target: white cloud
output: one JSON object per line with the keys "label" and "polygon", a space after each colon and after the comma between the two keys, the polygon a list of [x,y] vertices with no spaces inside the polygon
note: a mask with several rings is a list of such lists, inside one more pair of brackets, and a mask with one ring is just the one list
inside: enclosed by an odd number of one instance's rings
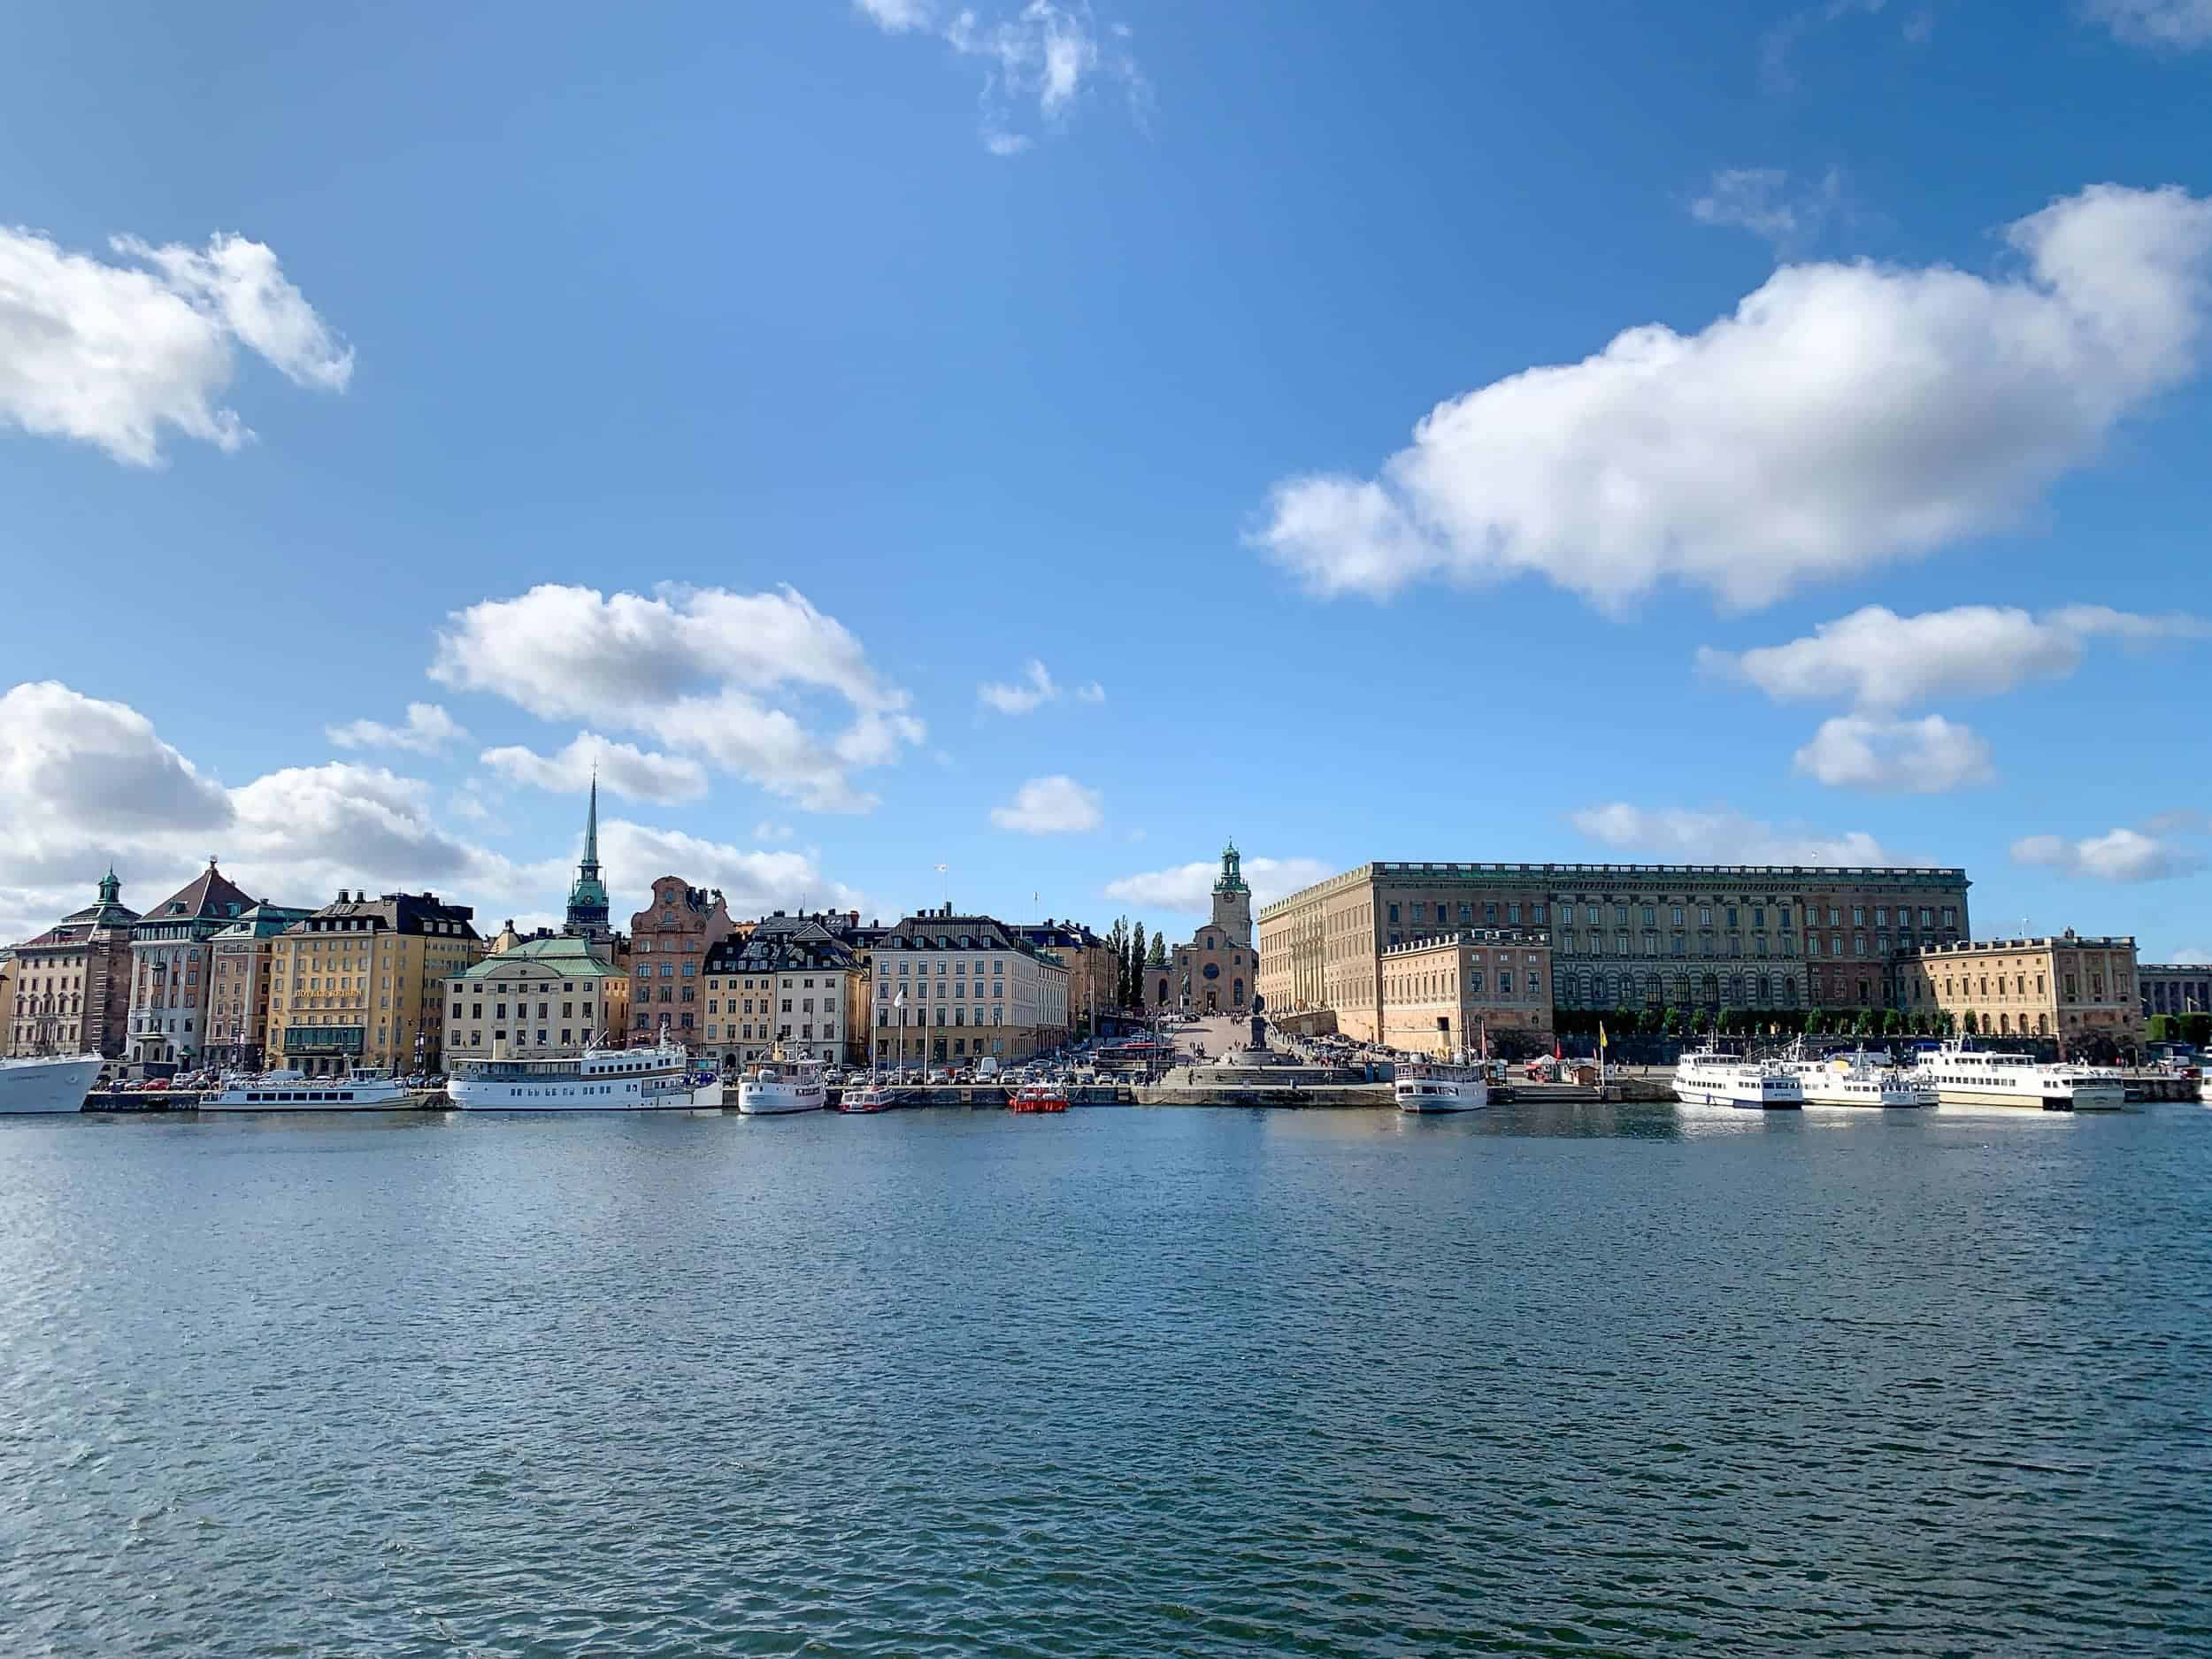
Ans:
{"label": "white cloud", "polygon": [[2147,616],[2090,605],[2068,606],[2037,616],[2018,608],[1970,605],[1903,617],[1876,604],[1816,626],[1814,634],[1734,655],[1706,646],[1698,652],[1699,665],[1709,672],[1741,678],[1778,700],[1833,699],[1871,710],[1899,710],[1945,694],[2000,694],[2033,679],[2058,679],[2075,672],[2091,639],[2112,637],[2132,648],[2168,640],[2212,638],[2212,624],[2184,615]]}
{"label": "white cloud", "polygon": [[1106,702],[1107,693],[1102,683],[1093,680],[1076,688],[1075,695],[1079,701],[1094,704]]}
{"label": "white cloud", "polygon": [[88,697],[57,681],[19,683],[0,696],[0,839],[11,874],[45,871],[57,860],[80,865],[90,864],[114,838],[168,832],[202,835],[227,829],[234,813],[227,793],[158,736],[150,720],[126,704]]}
{"label": "white cloud", "polygon": [[757,917],[776,909],[867,909],[863,895],[824,877],[813,856],[793,850],[750,850],[680,832],[616,818],[601,826],[602,861],[626,887],[635,886],[641,908],[648,884],[664,875],[677,875],[696,886],[721,890],[734,918]]}
{"label": "white cloud", "polygon": [[2212,950],[2193,947],[2169,953],[2161,959],[2164,964],[2173,965],[2212,965]]}
{"label": "white cloud", "polygon": [[1063,774],[1029,780],[1020,786],[1011,804],[991,809],[990,819],[997,827],[1030,833],[1074,833],[1096,829],[1102,821],[1102,801],[1100,793]]}
{"label": "white cloud", "polygon": [[[878,800],[851,782],[853,770],[888,764],[927,734],[906,693],[880,680],[854,635],[790,588],[748,595],[717,589],[664,588],[652,596],[546,584],[514,598],[487,601],[456,614],[439,637],[431,676],[455,687],[499,694],[543,718],[585,717],[636,731],[818,811],[867,811]],[[766,692],[833,697],[848,706],[851,724],[824,736],[795,712],[764,700]]]}
{"label": "white cloud", "polygon": [[66,250],[35,231],[0,228],[0,421],[35,435],[64,437],[96,444],[120,461],[145,466],[158,464],[163,429],[233,450],[253,435],[236,412],[221,403],[234,376],[234,344],[243,344],[303,387],[342,392],[350,380],[354,357],[280,272],[274,252],[263,244],[231,234],[215,234],[203,250],[173,244],[155,248],[132,236],[112,238],[112,251],[136,264],[114,264]]}
{"label": "white cloud", "polygon": [[[1763,88],[1778,96],[1794,89],[1798,81],[1790,59],[1796,45],[1816,27],[1855,16],[1876,16],[1885,10],[1886,0],[1822,0],[1821,4],[1809,6],[1789,14],[1766,32],[1761,38],[1759,68]],[[1924,27],[1916,17],[1907,20],[1904,30],[1907,39],[1924,39]]]}
{"label": "white cloud", "polygon": [[326,735],[334,745],[342,749],[393,749],[426,754],[439,753],[446,745],[466,741],[468,734],[441,705],[419,702],[408,703],[406,725],[396,727],[365,718],[326,728]]}
{"label": "white cloud", "polygon": [[1827,785],[1884,792],[1933,794],[1990,781],[1994,776],[1986,743],[1969,728],[1932,714],[1918,719],[1883,720],[1860,716],[1839,716],[1824,722],[1809,742],[1794,754],[1795,769]]}
{"label": "white cloud", "polygon": [[1822,832],[1798,826],[1778,826],[1724,808],[1705,810],[1677,809],[1646,810],[1617,801],[1571,813],[1570,821],[1583,834],[1610,848],[1663,862],[1856,867],[1926,866],[1934,863],[1927,857],[1894,852],[1866,831]]}
{"label": "white cloud", "polygon": [[2108,26],[2117,38],[2128,43],[2185,50],[2212,44],[2212,0],[2085,0],[2085,15]]}
{"label": "white cloud", "polygon": [[2103,834],[2074,841],[2049,834],[2030,836],[2013,842],[2009,850],[2014,862],[2024,865],[2052,869],[2066,875],[2127,883],[2164,879],[2193,873],[2206,867],[2204,856],[2168,841],[2125,827],[2116,827]]}
{"label": "white cloud", "polygon": [[1831,167],[1816,185],[1792,188],[1788,171],[1778,168],[1738,168],[1716,170],[1703,193],[1691,200],[1690,215],[1701,224],[1741,228],[1779,247],[1816,236],[1831,219],[1844,209],[1841,170]]}
{"label": "white cloud", "polygon": [[1854,575],[2014,521],[2057,476],[2092,459],[2117,422],[2194,373],[2212,291],[2212,204],[2174,188],[2143,191],[2103,184],[2061,200],[2008,228],[2024,272],[1993,280],[1947,268],[1831,263],[1785,265],[1726,317],[1689,337],[1656,324],[1628,330],[1582,363],[1532,368],[1437,406],[1374,480],[1322,473],[1281,480],[1255,541],[1318,594],[1385,596],[1422,579],[1474,584],[1534,573],[1613,609],[1668,580],[1709,588],[1734,606],[1763,605],[1807,582]]}
{"label": "white cloud", "polygon": [[[1107,896],[1144,908],[1205,914],[1210,908],[1212,885],[1221,872],[1218,860],[1202,860],[1155,871],[1137,873],[1110,880],[1103,889]],[[1307,857],[1272,858],[1247,856],[1240,861],[1240,869],[1252,892],[1255,910],[1327,878],[1335,872],[1321,860]]]}
{"label": "white cloud", "polygon": [[606,790],[634,799],[665,803],[696,799],[708,792],[705,769],[694,759],[650,752],[585,731],[556,754],[545,756],[519,746],[490,749],[482,752],[479,762],[511,781],[553,792],[583,794],[595,777]]}
{"label": "white cloud", "polygon": [[1042,661],[1033,658],[1027,663],[1022,680],[1016,683],[986,682],[978,687],[979,701],[1003,714],[1018,715],[1032,711],[1045,703],[1058,699],[1062,694]]}
{"label": "white cloud", "polygon": [[1032,148],[1032,135],[1014,129],[1032,115],[1049,127],[1062,123],[1088,82],[1102,80],[1121,85],[1141,125],[1150,91],[1129,47],[1130,30],[1119,24],[1101,27],[1087,0],[1030,0],[991,21],[970,5],[941,6],[933,0],[855,0],[858,12],[888,34],[929,33],[959,56],[977,59],[985,65],[981,136],[986,148],[994,156],[1013,157]]}
{"label": "white cloud", "polygon": [[755,826],[752,839],[762,841],[788,841],[794,838],[794,830],[790,826],[770,820],[765,820]]}

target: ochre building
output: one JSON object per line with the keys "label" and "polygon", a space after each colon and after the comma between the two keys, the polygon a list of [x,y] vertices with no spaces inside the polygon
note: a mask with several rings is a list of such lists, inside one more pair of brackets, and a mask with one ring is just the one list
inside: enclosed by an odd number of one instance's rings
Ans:
{"label": "ochre building", "polygon": [[1231,840],[1221,855],[1221,868],[1211,891],[1211,916],[1187,944],[1175,946],[1165,966],[1148,966],[1143,972],[1145,1000],[1152,1010],[1184,1010],[1202,1014],[1248,1014],[1261,989],[1258,957],[1254,947],[1251,892],[1240,872],[1240,855]]}
{"label": "ochre building", "polygon": [[50,929],[16,947],[12,1002],[4,1006],[11,1017],[4,1033],[9,1054],[19,1056],[96,1054],[114,1061],[126,1055],[131,979],[131,937],[139,914],[119,902],[120,882],[111,868],[97,885],[96,903],[70,914]]}
{"label": "ochre building", "polygon": [[1386,949],[1382,960],[1382,1020],[1379,1031],[1365,1029],[1357,1013],[1340,1028],[1359,1041],[1379,1041],[1394,1048],[1445,1056],[1548,1047],[1552,1039],[1551,945],[1548,934],[1539,929],[1464,930]]}
{"label": "ochre building", "polygon": [[2133,1047],[2142,1040],[2142,1014],[2136,971],[2136,941],[2128,936],[2078,936],[2070,931],[2053,937],[1988,940],[1920,949],[1903,965],[1903,1008],[1948,1012],[1962,1033],[2057,1039],[2062,1045]]}
{"label": "ochre building", "polygon": [[483,956],[483,941],[472,926],[472,908],[442,902],[434,894],[387,894],[376,898],[342,888],[336,900],[275,936],[272,948],[268,1050],[273,1060],[311,1075],[342,1075],[370,1068],[400,1071],[442,1070],[447,981]]}
{"label": "ochre building", "polygon": [[628,1028],[629,977],[623,969],[605,960],[595,941],[583,935],[546,935],[518,941],[468,966],[445,981],[442,1065],[448,1071],[467,1059],[564,1059],[596,1044],[618,1044]]}

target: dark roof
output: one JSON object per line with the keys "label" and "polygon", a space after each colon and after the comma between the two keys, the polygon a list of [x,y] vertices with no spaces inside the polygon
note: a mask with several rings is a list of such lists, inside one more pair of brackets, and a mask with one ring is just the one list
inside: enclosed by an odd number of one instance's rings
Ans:
{"label": "dark roof", "polygon": [[1033,945],[1064,949],[1085,949],[1102,947],[1106,941],[1079,922],[1056,920],[1048,918],[1042,923],[1010,925],[1009,931],[1017,937]]}
{"label": "dark roof", "polygon": [[808,929],[780,930],[764,933],[757,931],[749,939],[723,941],[709,949],[705,970],[710,974],[741,974],[815,970],[831,972],[849,971],[857,965],[857,956],[849,945],[817,926]]}
{"label": "dark roof", "polygon": [[877,941],[877,949],[887,951],[953,949],[1006,950],[1041,958],[1041,950],[995,918],[980,915],[956,915],[934,912],[904,918]]}
{"label": "dark roof", "polygon": [[370,932],[394,931],[403,934],[423,934],[429,921],[455,922],[460,924],[459,937],[479,938],[472,925],[473,907],[444,903],[433,893],[413,894],[392,893],[370,901],[362,892],[349,895],[342,888],[340,898],[284,930],[292,934],[332,931],[327,925],[335,920],[362,918],[371,921]]}
{"label": "dark roof", "polygon": [[141,920],[149,923],[213,919],[234,920],[257,904],[257,901],[227,879],[211,861],[196,879],[150,910]]}

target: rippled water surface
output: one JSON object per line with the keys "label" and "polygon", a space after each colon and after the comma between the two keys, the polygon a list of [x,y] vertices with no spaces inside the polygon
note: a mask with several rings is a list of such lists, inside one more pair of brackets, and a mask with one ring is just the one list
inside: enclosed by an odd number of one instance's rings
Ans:
{"label": "rippled water surface", "polygon": [[2177,1106],[2103,1119],[1942,1114],[1688,1121],[1667,1109],[1504,1108],[1478,1118],[1410,1121],[1383,1111],[1081,1110],[1058,1120],[950,1110],[862,1118],[0,1120],[0,1627],[8,1655],[1575,1654],[2204,1655],[2212,1642],[2212,1111]]}

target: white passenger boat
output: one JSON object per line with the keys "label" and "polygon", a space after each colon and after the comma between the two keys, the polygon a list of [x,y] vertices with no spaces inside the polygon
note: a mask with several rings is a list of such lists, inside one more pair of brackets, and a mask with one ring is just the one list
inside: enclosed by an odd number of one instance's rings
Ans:
{"label": "white passenger boat", "polygon": [[867,1082],[846,1087],[841,1094],[839,1111],[851,1114],[872,1114],[894,1109],[901,1103],[902,1092],[887,1085],[872,1077]]}
{"label": "white passenger boat", "polygon": [[827,1097],[820,1064],[812,1059],[785,1060],[780,1057],[759,1061],[740,1080],[738,1111],[743,1115],[777,1115],[824,1110]]}
{"label": "white passenger boat", "polygon": [[1395,1067],[1394,1094],[1398,1110],[1409,1114],[1440,1114],[1481,1110],[1488,1104],[1487,1069],[1477,1063],[1437,1060],[1402,1062]]}
{"label": "white passenger boat", "polygon": [[457,1110],[518,1112],[615,1112],[689,1110],[720,1106],[720,1084],[695,1087],[687,1053],[680,1045],[664,1041],[648,1048],[590,1048],[575,1057],[544,1060],[492,1059],[463,1062],[449,1085],[449,1102]]}
{"label": "white passenger boat", "polygon": [[0,1114],[44,1115],[80,1112],[104,1063],[99,1055],[32,1057],[0,1060]]}
{"label": "white passenger boat", "polygon": [[1915,1087],[1905,1071],[1894,1064],[1887,1052],[1861,1049],[1816,1059],[1799,1056],[1782,1063],[1799,1078],[1805,1108],[1915,1109],[1935,1103],[1932,1093]]}
{"label": "white passenger boat", "polygon": [[1798,1075],[1783,1063],[1772,1063],[1709,1048],[1686,1051],[1678,1061],[1672,1085],[1677,1099],[1685,1104],[1755,1110],[1798,1110],[1804,1105],[1803,1087]]}
{"label": "white passenger boat", "polygon": [[408,1107],[413,1103],[409,1092],[383,1070],[364,1070],[345,1077],[307,1077],[294,1069],[254,1075],[233,1074],[226,1078],[221,1091],[201,1098],[199,1111],[260,1113],[385,1110]]}
{"label": "white passenger boat", "polygon": [[1940,1104],[2000,1106],[2052,1111],[2121,1110],[2125,1104],[2124,1084],[2119,1073],[2104,1069],[2043,1062],[2020,1053],[1969,1049],[1957,1039],[1916,1057],[1914,1079],[1933,1089]]}

